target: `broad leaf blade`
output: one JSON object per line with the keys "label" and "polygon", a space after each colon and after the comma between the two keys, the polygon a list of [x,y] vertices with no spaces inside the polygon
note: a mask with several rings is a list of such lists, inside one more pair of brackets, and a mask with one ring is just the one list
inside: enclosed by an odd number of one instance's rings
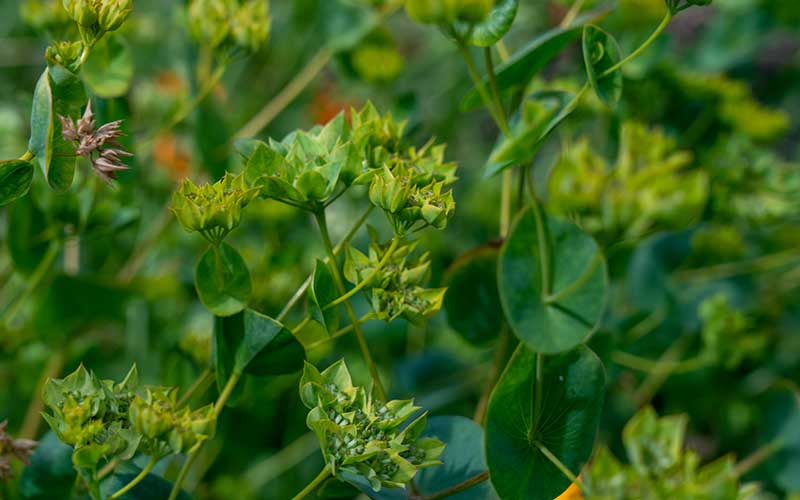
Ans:
{"label": "broad leaf blade", "polygon": [[339,294],[329,267],[322,260],[316,259],[313,276],[313,280],[308,290],[308,296],[311,303],[311,312],[312,318],[323,326],[329,334],[333,334],[339,327],[340,321],[339,310],[338,306],[324,308],[338,298]]}
{"label": "broad leaf blade", "polygon": [[459,22],[456,25],[456,30],[464,37],[466,42],[472,45],[483,47],[489,47],[493,45],[502,38],[510,29],[516,16],[518,8],[519,0],[499,0],[484,21],[473,25],[467,23]]}
{"label": "broad leaf blade", "polygon": [[0,161],[0,206],[5,205],[15,200],[24,196],[28,193],[33,177],[33,172],[34,168],[32,164],[26,161],[20,160],[10,160],[8,161]]}
{"label": "broad leaf blade", "polygon": [[515,352],[492,394],[488,408],[486,430],[486,455],[492,483],[500,497],[505,499],[552,500],[568,488],[571,482],[542,452],[540,446],[545,447],[576,476],[591,456],[605,391],[605,376],[602,364],[595,354],[585,346],[554,357],[545,357],[541,371],[541,383],[536,384],[537,354],[521,344]]}
{"label": "broad leaf blade", "polygon": [[198,294],[204,305],[213,313],[218,316],[229,316],[241,311],[246,307],[251,291],[251,282],[248,268],[240,254],[232,247],[222,242],[218,248],[211,247],[201,258],[197,265],[195,275],[195,283]]}
{"label": "broad leaf blade", "polygon": [[114,98],[124,95],[129,89],[134,72],[134,63],[129,46],[125,39],[117,35],[107,35],[93,47],[90,56],[81,68],[81,76],[93,93],[102,98]]}
{"label": "broad leaf blade", "polygon": [[31,130],[28,148],[35,155],[35,159],[46,179],[52,156],[52,142],[54,122],[53,107],[53,97],[49,74],[49,69],[45,69],[38,81],[34,90],[31,117]]}
{"label": "broad leaf blade", "polygon": [[234,370],[240,372],[261,376],[293,373],[302,369],[305,356],[305,352],[302,346],[283,324],[267,316],[246,308],[243,315],[243,335],[241,343],[236,350]]}
{"label": "broad leaf blade", "polygon": [[545,214],[539,214],[536,207],[524,211],[516,222],[501,252],[498,275],[501,302],[512,330],[527,345],[538,352],[552,354],[567,351],[586,340],[597,327],[604,309],[608,287],[605,260],[595,241],[570,221]]}
{"label": "broad leaf blade", "polygon": [[82,106],[86,104],[87,100],[83,85],[80,79],[74,74],[60,66],[50,66],[49,75],[52,92],[52,136],[50,137],[52,154],[47,170],[47,181],[54,190],[61,192],[66,191],[72,184],[78,159],[75,153],[75,146],[62,138],[62,126],[58,116],[67,116],[75,118],[80,114]]}

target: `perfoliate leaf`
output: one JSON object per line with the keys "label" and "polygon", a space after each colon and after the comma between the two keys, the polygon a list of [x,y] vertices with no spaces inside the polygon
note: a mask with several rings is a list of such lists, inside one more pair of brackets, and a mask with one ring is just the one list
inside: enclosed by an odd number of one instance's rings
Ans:
{"label": "perfoliate leaf", "polygon": [[623,81],[621,67],[607,74],[606,73],[621,60],[621,50],[616,40],[608,33],[593,25],[584,26],[582,44],[583,56],[587,74],[590,84],[600,99],[610,107],[615,107],[621,98]]}
{"label": "perfoliate leaf", "polygon": [[339,294],[329,267],[322,260],[316,259],[313,276],[313,280],[308,290],[312,318],[323,326],[329,334],[333,334],[339,327],[339,308],[336,306],[326,308],[324,307],[338,298]]}
{"label": "perfoliate leaf", "polygon": [[34,166],[27,161],[19,160],[10,160],[6,161],[0,161],[0,206],[5,205],[27,194],[30,188],[33,177]]}
{"label": "perfoliate leaf", "polygon": [[195,283],[198,294],[204,305],[213,313],[218,316],[229,316],[242,310],[246,307],[251,291],[251,284],[249,271],[246,264],[240,254],[232,247],[222,242],[218,247],[210,247],[197,264],[195,275]]}

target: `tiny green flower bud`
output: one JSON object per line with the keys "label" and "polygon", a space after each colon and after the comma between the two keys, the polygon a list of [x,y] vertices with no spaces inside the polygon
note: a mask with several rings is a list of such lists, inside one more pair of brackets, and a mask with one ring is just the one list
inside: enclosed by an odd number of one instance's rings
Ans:
{"label": "tiny green flower bud", "polygon": [[406,0],[406,13],[414,20],[423,24],[432,24],[448,21],[448,4],[453,0]]}
{"label": "tiny green flower bud", "polygon": [[64,8],[72,19],[80,26],[84,28],[91,27],[98,20],[98,15],[93,0],[63,0],[63,4]]}
{"label": "tiny green flower bud", "polygon": [[458,20],[473,24],[484,21],[494,6],[495,0],[455,0],[455,16]]}
{"label": "tiny green flower bud", "polygon": [[79,60],[83,46],[82,46],[81,42],[71,42],[63,41],[61,42],[57,42],[47,48],[46,51],[45,56],[48,62],[69,68]]}
{"label": "tiny green flower bud", "polygon": [[267,0],[251,0],[245,2],[237,8],[230,23],[232,36],[235,44],[251,51],[256,51],[266,42],[269,36],[271,24],[271,19],[269,15],[269,6]]}
{"label": "tiny green flower bud", "polygon": [[100,29],[107,32],[116,30],[121,26],[131,13],[133,6],[133,0],[100,0],[97,5],[97,18]]}

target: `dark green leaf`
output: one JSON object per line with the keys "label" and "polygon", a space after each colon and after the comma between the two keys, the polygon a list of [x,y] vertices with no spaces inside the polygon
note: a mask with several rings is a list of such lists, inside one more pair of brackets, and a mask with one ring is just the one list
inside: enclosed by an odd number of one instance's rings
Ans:
{"label": "dark green leaf", "polygon": [[489,158],[484,175],[490,177],[511,166],[527,164],[531,162],[548,136],[566,117],[570,115],[577,105],[579,100],[578,96],[566,91],[546,91],[533,94],[523,103],[519,113],[515,117],[511,125],[512,137],[508,138],[500,137],[497,144]]}
{"label": "dark green leaf", "polygon": [[77,118],[87,101],[83,85],[80,79],[75,75],[61,66],[52,66],[48,69],[52,94],[52,136],[50,137],[52,154],[47,169],[47,179],[50,186],[56,191],[63,192],[71,186],[78,159],[75,153],[74,145],[65,141],[62,136],[62,126],[58,116]]}
{"label": "dark green leaf", "polygon": [[237,347],[234,370],[259,376],[287,374],[302,370],[305,352],[302,346],[285,326],[276,320],[252,310],[246,309],[243,315],[243,328],[244,334],[241,344]]}
{"label": "dark green leaf", "polygon": [[331,307],[326,309],[323,307],[337,299],[339,295],[338,290],[334,282],[332,274],[328,265],[321,260],[316,259],[312,283],[308,290],[308,296],[311,303],[311,310],[312,318],[326,328],[329,334],[333,334],[339,327],[340,321],[338,306]]}
{"label": "dark green leaf", "polygon": [[[173,487],[173,483],[153,473],[149,473],[137,485],[125,494],[118,498],[121,500],[156,500],[168,498]],[[117,467],[116,471],[107,479],[102,482],[101,490],[105,499],[126,485],[140,473],[141,469],[129,462],[125,462]],[[181,500],[189,500],[189,495],[182,491],[177,498]]]}
{"label": "dark green leaf", "polygon": [[30,458],[30,463],[22,470],[19,489],[22,500],[36,500],[67,499],[71,497],[70,493],[76,477],[76,472],[73,467],[71,456],[73,451],[72,447],[59,441],[54,432],[48,431],[41,440]]}
{"label": "dark green leaf", "polygon": [[530,347],[538,352],[552,354],[567,351],[584,341],[597,327],[604,309],[607,289],[606,262],[595,241],[570,221],[540,213],[536,207],[524,211],[516,222],[501,252],[499,264],[499,288],[501,301],[510,325],[517,336]]}
{"label": "dark green leaf", "polygon": [[[535,38],[530,42],[512,55],[509,60],[498,67],[496,73],[498,89],[503,93],[526,86],[530,80],[561,52],[564,47],[579,37],[583,25],[598,20],[613,9],[608,6],[604,6],[577,17],[569,27],[552,29]],[[477,89],[473,88],[463,99],[461,105],[462,111],[467,111],[480,106],[482,102]],[[488,85],[488,76],[484,80],[484,85]]]}
{"label": "dark green leaf", "polygon": [[81,68],[81,76],[93,93],[100,97],[107,98],[112,98],[124,95],[129,89],[134,72],[134,63],[128,44],[122,37],[114,35],[104,36],[100,42],[93,47],[90,56]]}
{"label": "dark green leaf", "polygon": [[46,178],[52,157],[52,143],[54,122],[53,109],[53,95],[49,75],[49,69],[45,69],[38,81],[34,90],[31,118],[31,133],[28,147],[30,151],[36,155],[36,161]]}
{"label": "dark green leaf", "polygon": [[502,38],[510,29],[516,16],[519,0],[499,0],[487,17],[484,21],[473,25],[468,23],[458,22],[455,29],[464,37],[466,42],[472,45],[483,47],[488,47],[493,45]]}
{"label": "dark green leaf", "polygon": [[469,252],[457,259],[448,270],[444,278],[444,285],[449,288],[444,298],[444,306],[450,326],[466,340],[474,344],[483,344],[496,338],[504,322],[504,318],[497,288],[497,261],[500,249],[490,246],[483,246]]}
{"label": "dark green leaf", "polygon": [[[471,420],[461,416],[439,416],[429,418],[423,436],[439,438],[446,446],[440,458],[442,465],[419,470],[414,482],[419,492],[425,495],[431,495],[469,479],[487,470],[483,444],[484,434],[483,428]],[[447,497],[453,500],[494,500],[499,498],[492,487],[491,483],[487,480],[460,493]]]}
{"label": "dark green leaf", "polygon": [[[605,376],[602,364],[593,352],[583,345],[572,351],[551,357],[541,357],[521,344],[517,349],[492,394],[488,408],[486,430],[486,455],[492,483],[501,498],[512,500],[552,500],[568,488],[571,482],[547,456],[541,449],[548,450],[576,477],[591,455],[605,391]],[[541,377],[537,383],[537,371]]]}
{"label": "dark green leaf", "polygon": [[34,168],[32,164],[26,161],[18,160],[10,160],[8,161],[0,161],[0,206],[5,205],[21,197],[26,195],[30,188],[33,177],[33,172]]}
{"label": "dark green leaf", "polygon": [[763,427],[766,439],[763,443],[772,442],[778,447],[776,451],[764,465],[777,484],[786,491],[796,491],[800,490],[800,434],[800,400],[796,391],[789,388],[777,388],[769,391],[765,404],[765,418]]}
{"label": "dark green leaf", "polygon": [[600,99],[609,106],[614,107],[621,100],[623,80],[621,69],[617,69],[607,74],[609,70],[621,60],[621,50],[616,40],[608,33],[593,25],[584,26],[582,44],[583,56],[588,78],[591,85]]}
{"label": "dark green leaf", "polygon": [[195,277],[196,288],[202,302],[211,312],[218,316],[229,316],[241,311],[246,307],[251,291],[251,282],[248,268],[240,254],[232,247],[222,242],[218,248],[212,246],[201,258],[196,268]]}

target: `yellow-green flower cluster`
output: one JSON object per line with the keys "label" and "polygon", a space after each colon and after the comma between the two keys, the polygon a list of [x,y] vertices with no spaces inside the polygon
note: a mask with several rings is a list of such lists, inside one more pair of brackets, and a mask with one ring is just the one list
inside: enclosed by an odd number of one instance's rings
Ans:
{"label": "yellow-green flower cluster", "polygon": [[426,288],[422,286],[430,277],[430,264],[427,253],[416,256],[411,255],[418,243],[400,243],[389,257],[387,262],[380,266],[390,248],[390,243],[379,244],[376,234],[371,234],[372,239],[368,256],[351,246],[347,246],[344,270],[345,279],[356,285],[371,277],[368,288],[372,308],[378,319],[389,321],[401,316],[414,323],[419,323],[435,314],[441,308],[446,288]]}
{"label": "yellow-green flower cluster", "polygon": [[451,23],[457,21],[476,23],[483,21],[494,6],[496,0],[406,0],[406,11],[411,18],[420,23],[428,24]]}
{"label": "yellow-green flower cluster", "polygon": [[185,179],[180,188],[173,194],[172,209],[182,226],[188,231],[196,231],[201,233],[211,244],[218,245],[228,233],[239,225],[243,209],[257,196],[258,190],[247,186],[244,179],[243,174],[235,175],[227,173],[222,179],[212,184],[196,185],[189,179]]}
{"label": "yellow-green flower cluster", "polygon": [[410,400],[395,400],[382,404],[374,401],[363,387],[354,386],[346,364],[342,359],[321,372],[307,362],[300,383],[300,393],[302,401],[310,410],[307,417],[307,425],[318,437],[326,465],[334,477],[344,472],[360,476],[367,480],[374,491],[378,491],[383,487],[404,487],[415,475],[418,469],[439,464],[438,458],[444,448],[444,444],[436,438],[420,437],[426,423],[426,413],[421,415],[405,426],[406,421],[420,409]]}
{"label": "yellow-green flower cluster", "polygon": [[172,453],[189,453],[203,442],[214,435],[216,420],[212,404],[193,411],[186,407],[179,409],[176,400],[177,389],[165,387],[147,387],[144,396],[136,395],[130,406],[129,417],[135,429],[143,438],[140,448],[149,455],[162,456]]}
{"label": "yellow-green flower cluster", "polygon": [[63,0],[63,5],[68,14],[78,25],[82,40],[85,45],[91,46],[99,40],[106,33],[118,29],[129,16],[133,8],[133,0]]}
{"label": "yellow-green flower cluster", "polygon": [[270,33],[271,19],[267,0],[191,0],[188,9],[190,30],[193,36],[201,43],[211,48],[220,48],[237,47],[251,51],[256,51],[266,43]]}

